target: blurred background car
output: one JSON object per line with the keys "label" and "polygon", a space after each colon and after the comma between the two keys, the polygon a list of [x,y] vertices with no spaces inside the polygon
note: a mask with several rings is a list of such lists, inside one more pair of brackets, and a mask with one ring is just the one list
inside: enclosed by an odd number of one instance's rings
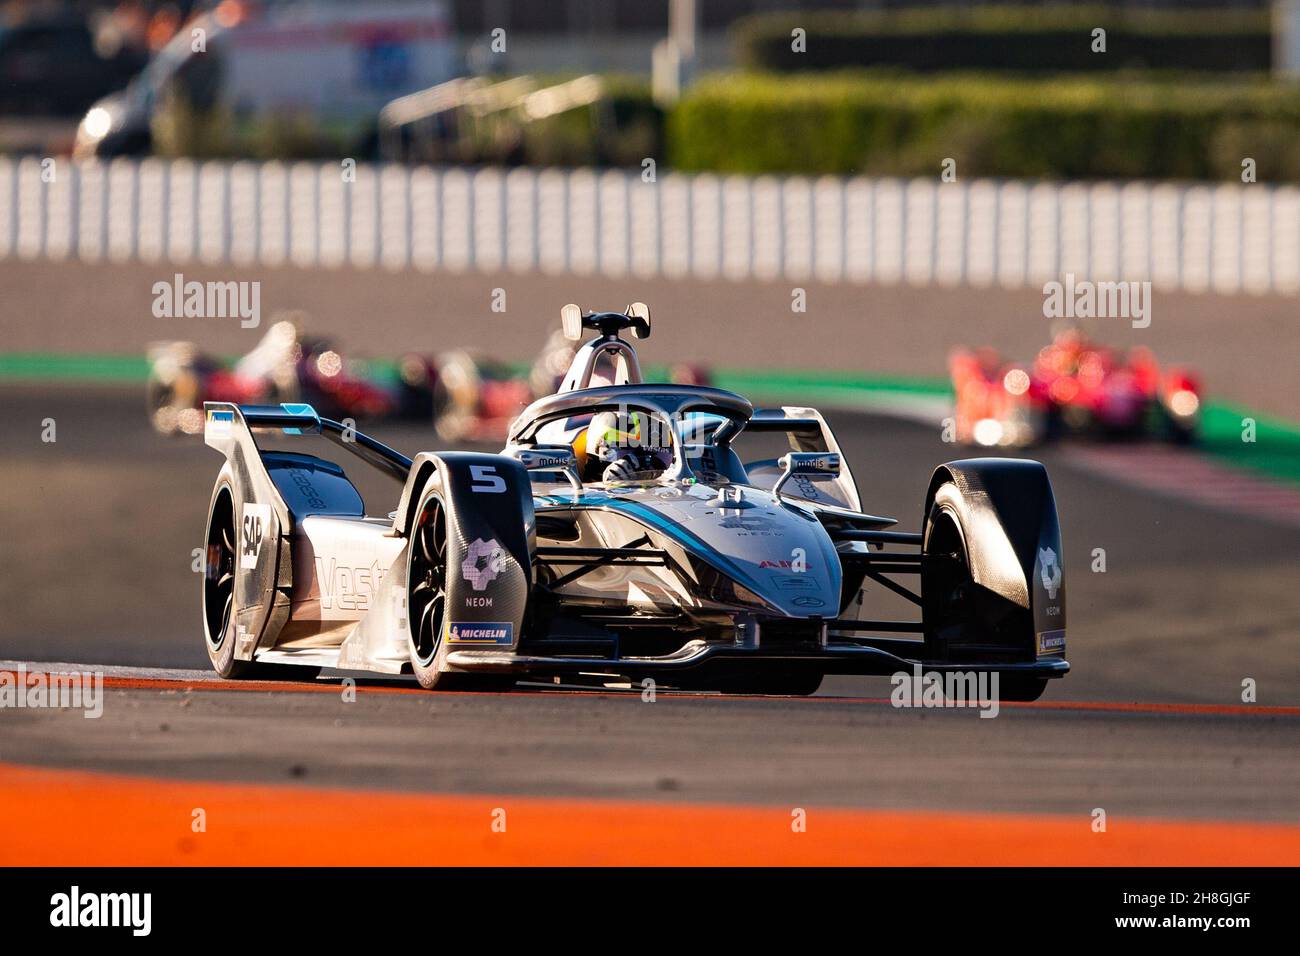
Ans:
{"label": "blurred background car", "polygon": [[101,96],[123,87],[148,61],[145,51],[116,41],[108,32],[97,35],[89,19],[64,11],[22,17],[12,14],[0,23],[0,115],[78,115]]}
{"label": "blurred background car", "polygon": [[195,343],[182,341],[156,342],[148,348],[147,408],[154,430],[163,435],[202,434],[204,401],[224,401],[242,404],[309,403],[323,414],[339,419],[404,419],[429,422],[433,419],[436,370],[430,361],[415,355],[403,355],[393,368],[342,356],[327,339],[303,334],[303,314],[279,315],[254,349],[231,364],[203,352]]}
{"label": "blurred background car", "polygon": [[1126,351],[1104,346],[1090,340],[1079,328],[1065,327],[1027,364],[1008,362],[993,349],[955,350],[948,361],[955,400],[954,428],[958,443],[989,447],[1021,447],[1068,434],[1086,434],[1102,438],[1155,437],[1183,444],[1195,441],[1201,404],[1199,380],[1189,369],[1179,366],[1159,366],[1151,349],[1139,346]]}
{"label": "blurred background car", "polygon": [[[432,357],[406,353],[393,362],[344,356],[328,338],[306,333],[307,315],[301,312],[278,314],[260,342],[247,354],[233,361],[206,353],[193,341],[162,341],[151,343],[146,352],[149,367],[145,404],[154,430],[163,435],[202,433],[204,401],[224,401],[243,404],[309,403],[327,417],[425,422],[441,440],[498,441],[510,423],[530,402],[556,391],[578,348],[558,330],[551,335],[531,366],[491,358],[478,349],[452,348]],[[662,378],[676,384],[709,385],[705,368],[679,362],[665,369]],[[593,375],[593,384],[613,384],[613,370],[602,367]]]}
{"label": "blurred background car", "polygon": [[148,66],[123,92],[101,99],[87,111],[78,128],[75,154],[80,157],[135,155],[159,149],[172,154],[227,155],[248,151],[320,151],[333,146],[362,157],[373,153],[377,112],[390,99],[449,79],[457,71],[447,7],[436,0],[379,0],[361,5],[334,0],[306,0],[294,3],[257,3],[250,0],[222,0],[209,8],[200,8],[151,59]]}

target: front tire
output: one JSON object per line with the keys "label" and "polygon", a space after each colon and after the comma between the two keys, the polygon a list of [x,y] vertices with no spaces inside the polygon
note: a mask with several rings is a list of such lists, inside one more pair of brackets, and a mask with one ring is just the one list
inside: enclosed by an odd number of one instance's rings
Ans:
{"label": "front tire", "polygon": [[958,492],[953,484],[945,484],[939,490],[927,521],[928,532],[924,547],[925,554],[938,559],[933,569],[922,573],[922,595],[925,649],[927,659],[941,661],[949,659],[949,642],[959,642],[972,625],[970,607],[974,587],[963,529],[955,511],[944,504],[944,499]]}
{"label": "front tire", "polygon": [[411,530],[408,559],[407,598],[411,666],[418,681],[424,689],[450,689],[458,675],[451,675],[441,669],[447,605],[447,512],[442,498],[436,492],[428,492],[423,499]]}
{"label": "front tire", "polygon": [[989,647],[1012,653],[1017,661],[1033,661],[1033,624],[1030,612],[975,582],[972,570],[972,542],[962,518],[962,493],[953,482],[946,482],[937,489],[927,520],[923,552],[929,561],[923,571],[921,593],[926,659],[938,662],[987,662]]}
{"label": "front tire", "polygon": [[1027,676],[1022,674],[1009,674],[1004,672],[1000,674],[998,695],[999,701],[1014,702],[1030,702],[1038,700],[1043,694],[1048,683],[1048,679]]}

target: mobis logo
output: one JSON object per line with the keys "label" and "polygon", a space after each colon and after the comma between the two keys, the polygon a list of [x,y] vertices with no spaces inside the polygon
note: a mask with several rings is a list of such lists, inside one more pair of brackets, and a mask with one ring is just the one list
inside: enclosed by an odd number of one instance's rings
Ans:
{"label": "mobis logo", "polygon": [[82,893],[75,884],[68,893],[56,893],[51,898],[50,925],[57,928],[72,928],[131,927],[134,937],[147,936],[151,933],[151,893]]}

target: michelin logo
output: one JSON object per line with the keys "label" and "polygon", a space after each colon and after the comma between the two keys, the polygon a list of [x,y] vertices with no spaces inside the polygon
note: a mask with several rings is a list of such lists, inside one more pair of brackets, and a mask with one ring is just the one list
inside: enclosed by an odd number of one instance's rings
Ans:
{"label": "michelin logo", "polygon": [[452,623],[448,625],[448,643],[504,646],[513,645],[513,624],[509,622],[487,622],[485,623]]}
{"label": "michelin logo", "polygon": [[1038,636],[1038,654],[1048,654],[1063,651],[1065,647],[1065,630],[1041,632]]}

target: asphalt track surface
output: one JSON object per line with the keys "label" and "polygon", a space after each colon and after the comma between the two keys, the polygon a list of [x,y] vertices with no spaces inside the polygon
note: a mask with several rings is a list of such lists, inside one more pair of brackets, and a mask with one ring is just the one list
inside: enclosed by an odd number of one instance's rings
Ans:
{"label": "asphalt track surface", "polygon": [[[1300,601],[1300,529],[1217,512],[1078,469],[1066,452],[1044,449],[1063,522],[1073,672],[1035,705],[1003,705],[995,720],[974,711],[891,708],[884,678],[833,678],[811,700],[660,693],[652,704],[635,693],[526,686],[507,693],[425,693],[407,681],[361,679],[355,700],[345,700],[335,677],[300,686],[216,682],[207,671],[198,614],[198,577],[189,569],[219,457],[196,440],[163,440],[148,428],[137,388],[0,386],[5,494],[0,500],[4,571],[0,578],[0,660],[110,666],[103,717],[92,721],[71,710],[0,710],[0,816],[43,821],[46,834],[99,815],[117,838],[33,843],[18,830],[6,833],[0,862],[482,862],[1300,863]],[[920,496],[935,463],[955,456],[931,428],[886,417],[831,414],[869,510],[919,524]],[[479,836],[498,807],[527,822],[507,851]],[[419,427],[385,426],[368,430],[408,453],[435,445]],[[212,840],[192,840],[187,817],[194,806],[228,808]],[[373,512],[388,511],[397,486],[354,472]],[[808,813],[813,840],[792,844],[780,837],[796,807]],[[394,822],[411,816],[428,821],[429,853]],[[319,840],[369,848],[320,856]],[[387,806],[385,822],[373,822],[354,802]],[[1258,682],[1258,702],[1240,700],[1244,678]],[[1107,572],[1091,573],[1094,548],[1106,549]],[[1108,834],[1092,833],[1097,807],[1110,817]],[[40,441],[45,418],[56,420],[56,442]]]}

